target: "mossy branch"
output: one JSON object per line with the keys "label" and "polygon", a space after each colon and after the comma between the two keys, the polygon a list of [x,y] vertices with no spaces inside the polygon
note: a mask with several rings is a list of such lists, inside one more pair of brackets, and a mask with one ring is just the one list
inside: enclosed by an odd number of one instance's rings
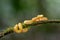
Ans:
{"label": "mossy branch", "polygon": [[[27,24],[21,23],[23,24],[23,28],[25,28],[29,26],[33,26],[42,24],[53,23],[60,23],[60,20],[49,20],[47,21],[41,21],[35,22],[31,24]],[[14,32],[13,29],[13,27],[11,27],[4,30],[5,31],[0,32],[0,38],[2,38],[4,36]]]}

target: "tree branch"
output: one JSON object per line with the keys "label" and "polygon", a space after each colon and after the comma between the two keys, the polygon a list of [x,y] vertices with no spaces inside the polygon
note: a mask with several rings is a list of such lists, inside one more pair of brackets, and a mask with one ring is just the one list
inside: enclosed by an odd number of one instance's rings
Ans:
{"label": "tree branch", "polygon": [[[23,24],[23,28],[25,28],[29,26],[33,26],[42,24],[53,23],[60,23],[60,20],[49,20],[47,21],[43,21],[35,22],[31,24],[27,24],[21,23]],[[0,33],[0,38],[2,38],[4,36],[14,32],[13,29],[13,27],[9,27],[11,28],[8,28],[4,30],[1,32]]]}

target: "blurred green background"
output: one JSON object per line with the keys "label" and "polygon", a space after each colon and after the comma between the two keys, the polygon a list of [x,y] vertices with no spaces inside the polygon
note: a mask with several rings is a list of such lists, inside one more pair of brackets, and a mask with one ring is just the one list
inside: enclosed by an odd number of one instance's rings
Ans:
{"label": "blurred green background", "polygon": [[[49,18],[50,19],[60,19],[60,0],[0,0],[0,30],[2,30],[8,28],[9,26],[13,27],[16,23],[23,22],[24,20],[31,19],[31,18],[36,16],[40,14],[42,14]],[[56,30],[56,29],[59,30],[60,30],[59,28],[60,28],[59,26],[60,24],[46,24],[48,25],[43,25],[43,28],[35,27],[35,26],[29,30],[29,32],[21,34],[19,34],[13,33],[2,38],[0,39],[3,40],[59,40],[60,39],[60,35],[59,32],[51,33],[46,33],[45,30],[47,29],[48,31],[51,26],[52,28],[52,29]],[[48,27],[49,25],[49,28],[44,28],[46,27],[44,26]],[[58,28],[59,29],[56,28],[57,26]],[[40,30],[41,28],[42,30],[43,31]],[[54,28],[55,26],[55,29]]]}

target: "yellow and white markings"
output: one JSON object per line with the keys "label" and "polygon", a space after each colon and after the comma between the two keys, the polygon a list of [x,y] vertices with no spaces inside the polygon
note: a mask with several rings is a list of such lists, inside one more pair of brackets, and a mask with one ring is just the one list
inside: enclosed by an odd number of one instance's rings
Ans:
{"label": "yellow and white markings", "polygon": [[19,23],[15,25],[14,28],[14,32],[18,33],[27,32],[28,30],[28,28],[23,28],[23,27],[22,23]]}
{"label": "yellow and white markings", "polygon": [[[35,17],[30,20],[25,20],[23,23],[24,24],[31,24],[35,22],[41,21],[45,21],[49,19],[48,18],[43,16],[44,15],[37,15],[37,17]],[[23,27],[22,23],[20,23],[19,23],[15,25],[14,28],[14,32],[18,33],[27,32],[28,30],[28,28],[23,28]]]}

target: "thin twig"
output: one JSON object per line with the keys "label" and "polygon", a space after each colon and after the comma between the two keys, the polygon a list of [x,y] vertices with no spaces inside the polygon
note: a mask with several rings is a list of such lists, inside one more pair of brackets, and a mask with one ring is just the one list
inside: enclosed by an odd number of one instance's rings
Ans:
{"label": "thin twig", "polygon": [[[33,26],[41,24],[53,23],[60,23],[60,20],[50,20],[46,21],[43,21],[35,22],[31,24],[27,24],[21,23],[23,24],[23,28],[30,26]],[[13,29],[13,27],[9,27],[11,28],[8,28],[5,30],[1,32],[0,33],[0,38],[2,38],[4,36],[14,32]]]}

